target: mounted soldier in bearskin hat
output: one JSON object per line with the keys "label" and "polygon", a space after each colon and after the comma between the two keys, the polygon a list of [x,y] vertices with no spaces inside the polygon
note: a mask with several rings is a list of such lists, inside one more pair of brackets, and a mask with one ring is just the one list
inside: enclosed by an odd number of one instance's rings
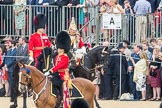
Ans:
{"label": "mounted soldier in bearskin hat", "polygon": [[71,43],[71,40],[69,34],[65,31],[61,31],[61,32],[57,34],[56,39],[56,46],[58,51],[57,51],[58,53],[55,58],[54,61],[54,66],[50,71],[45,73],[46,77],[47,76],[51,74],[54,77],[51,80],[53,84],[53,86],[59,90],[59,95],[57,100],[57,104],[55,108],[57,108],[59,105],[62,98],[62,86],[63,82],[65,82],[69,81],[70,78],[68,66],[69,64],[69,58],[67,54],[69,52],[71,45],[70,47]]}
{"label": "mounted soldier in bearskin hat", "polygon": [[80,35],[78,29],[77,31],[77,27],[73,16],[72,19],[72,20],[70,24],[68,32],[70,36],[71,40],[71,44],[72,52],[74,52],[75,60],[81,59],[84,53],[85,54],[86,53],[86,49],[81,36]]}
{"label": "mounted soldier in bearskin hat", "polygon": [[[34,60],[34,66],[36,66],[39,70],[43,71],[43,69],[47,69],[48,67],[48,63],[49,61],[47,59],[51,52],[51,44],[49,40],[47,35],[44,33],[45,29],[46,21],[46,17],[42,14],[38,14],[38,15],[34,17],[34,21],[35,29],[36,32],[31,35],[30,37],[29,44],[29,49],[28,47],[29,53],[29,59],[28,64],[31,64]],[[45,66],[44,66],[41,64],[39,63],[44,63]]]}

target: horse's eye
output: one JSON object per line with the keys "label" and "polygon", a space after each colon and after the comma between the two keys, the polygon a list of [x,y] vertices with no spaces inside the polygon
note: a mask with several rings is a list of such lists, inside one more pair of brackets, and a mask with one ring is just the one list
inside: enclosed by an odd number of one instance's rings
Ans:
{"label": "horse's eye", "polygon": [[25,75],[26,74],[22,74],[23,78]]}

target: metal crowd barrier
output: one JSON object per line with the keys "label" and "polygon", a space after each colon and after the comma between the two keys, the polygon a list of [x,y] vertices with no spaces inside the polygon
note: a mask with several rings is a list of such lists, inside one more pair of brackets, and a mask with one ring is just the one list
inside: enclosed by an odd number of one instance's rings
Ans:
{"label": "metal crowd barrier", "polygon": [[[123,40],[129,40],[131,44],[133,44],[137,41],[134,40],[136,40],[136,36],[137,36],[136,30],[139,30],[140,27],[138,25],[136,28],[136,21],[137,23],[136,18],[139,17],[134,14],[132,15],[128,15],[124,14],[123,16],[122,14],[121,21],[121,29],[105,29],[101,34],[101,38],[102,36],[103,40],[105,40],[109,41],[112,45],[115,45]],[[157,14],[152,14],[154,13],[146,15],[147,20],[145,21],[147,22],[141,22],[140,26],[142,26],[145,24],[146,28],[145,30],[146,30],[145,32],[146,40],[148,40],[152,38],[157,38],[157,39],[161,37],[162,35],[162,10]],[[102,13],[100,16],[100,19],[102,19]],[[145,31],[141,31],[141,35],[142,33],[143,32]],[[142,39],[139,41],[142,42]],[[144,29],[142,27],[140,28]]]}
{"label": "metal crowd barrier", "polygon": [[[47,17],[46,32],[50,38],[51,37],[56,36],[57,33],[62,30],[68,30],[72,17],[74,17],[78,28],[78,30],[81,34],[85,42],[94,42],[98,44],[102,43],[103,40],[107,40],[111,42],[114,45],[118,43],[122,40],[124,39],[128,40],[132,43],[136,42],[135,41],[136,33],[136,16],[134,15],[122,15],[121,24],[122,22],[122,28],[120,29],[114,29],[102,30],[102,14],[99,14],[99,7],[92,7],[82,8],[72,7],[70,8],[66,6],[62,7],[52,6],[41,6],[31,5],[21,6],[25,9],[20,13],[17,15],[21,14],[23,16],[17,21],[23,21],[24,24],[17,31],[16,23],[17,23],[16,19],[17,17],[15,13],[16,6],[14,5],[0,5],[0,36],[9,36],[16,37],[24,35],[28,37],[33,33],[35,32],[34,28],[33,21],[34,16],[38,13],[42,13],[46,15]],[[151,14],[147,15],[147,24],[146,33],[147,39],[152,38],[159,38],[162,34],[162,20],[161,16],[162,14],[162,10],[160,10],[158,14]]]}

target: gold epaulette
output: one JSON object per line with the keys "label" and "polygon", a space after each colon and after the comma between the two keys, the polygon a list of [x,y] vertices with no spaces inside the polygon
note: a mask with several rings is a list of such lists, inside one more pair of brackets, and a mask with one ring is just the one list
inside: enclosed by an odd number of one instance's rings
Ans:
{"label": "gold epaulette", "polygon": [[72,81],[69,77],[68,82],[68,87],[69,89],[73,89],[72,85]]}

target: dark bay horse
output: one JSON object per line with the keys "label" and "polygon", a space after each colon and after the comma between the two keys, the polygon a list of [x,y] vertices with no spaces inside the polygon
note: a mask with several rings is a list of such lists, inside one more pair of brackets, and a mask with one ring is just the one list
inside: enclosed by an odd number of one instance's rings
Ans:
{"label": "dark bay horse", "polygon": [[[33,66],[29,66],[22,64],[19,63],[20,70],[19,75],[19,84],[20,90],[23,90],[25,86],[23,85],[28,85],[26,84],[31,83],[31,85],[33,89],[34,93],[33,98],[35,103],[38,108],[53,108],[55,107],[57,98],[52,95],[51,94],[51,87],[50,89],[51,82],[48,78],[44,76],[44,74],[34,67]],[[73,79],[72,81],[76,87],[80,90],[84,97],[84,98],[88,103],[90,107],[90,108],[94,108],[94,103],[95,87],[91,82],[91,81],[81,78],[75,78],[77,79]]]}
{"label": "dark bay horse", "polygon": [[104,64],[103,56],[108,55],[109,53],[110,48],[109,48],[105,46],[97,46],[95,47],[88,52],[88,53],[84,55],[80,61],[79,65],[76,66],[75,60],[72,59],[71,62],[70,68],[70,72],[72,72],[75,78],[76,77],[80,77],[88,79],[92,81],[94,80],[95,76],[95,69],[103,66]]}

